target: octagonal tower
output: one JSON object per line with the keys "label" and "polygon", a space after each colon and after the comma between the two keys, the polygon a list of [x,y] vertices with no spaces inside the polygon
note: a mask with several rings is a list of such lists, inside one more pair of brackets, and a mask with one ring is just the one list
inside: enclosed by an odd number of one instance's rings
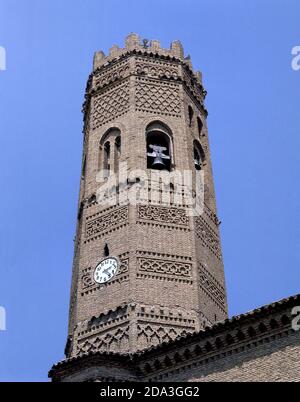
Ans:
{"label": "octagonal tower", "polygon": [[[163,49],[157,40],[143,41],[135,33],[127,36],[125,48],[112,47],[108,56],[101,52],[95,53],[93,70],[87,84],[84,107],[84,132],[83,155],[71,294],[69,328],[66,357],[74,357],[97,351],[134,352],[203,328],[227,317],[227,306],[222,257],[206,121],[207,115],[204,103],[206,93],[202,84],[201,73],[193,71],[190,58],[184,56],[182,45],[177,41],[173,42],[170,49]],[[191,213],[191,208],[184,195],[188,186],[193,198],[197,192],[197,171],[204,180],[204,200],[200,213]],[[183,180],[184,172],[190,173],[193,177],[189,185]],[[108,259],[116,261],[116,269],[112,268]],[[169,174],[169,183],[163,180]],[[135,195],[139,202],[133,201]]]}

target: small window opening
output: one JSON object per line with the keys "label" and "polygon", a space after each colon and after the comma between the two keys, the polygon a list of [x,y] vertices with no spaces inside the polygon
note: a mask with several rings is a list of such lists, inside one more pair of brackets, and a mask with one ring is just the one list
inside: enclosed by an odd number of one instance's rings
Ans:
{"label": "small window opening", "polygon": [[119,162],[121,155],[121,138],[119,135],[115,140],[115,172],[117,173],[119,169]]}
{"label": "small window opening", "polygon": [[199,135],[200,137],[202,134],[203,124],[201,119],[199,118],[201,117],[197,117],[197,123]]}
{"label": "small window opening", "polygon": [[109,176],[110,172],[110,143],[108,142],[106,142],[104,146],[104,169],[106,172],[107,176]]}
{"label": "small window opening", "polygon": [[82,176],[83,180],[85,178],[86,170],[86,156],[85,156],[83,161],[82,168]]}
{"label": "small window opening", "polygon": [[104,251],[104,256],[107,257],[108,257],[110,253],[109,250],[108,244],[105,244]]}
{"label": "small window opening", "polygon": [[189,124],[190,128],[192,126],[194,113],[193,109],[190,105],[188,108],[189,118]]}

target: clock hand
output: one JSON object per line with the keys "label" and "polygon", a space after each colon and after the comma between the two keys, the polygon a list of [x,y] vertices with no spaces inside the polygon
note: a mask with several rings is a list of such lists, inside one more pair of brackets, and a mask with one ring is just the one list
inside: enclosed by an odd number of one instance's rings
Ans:
{"label": "clock hand", "polygon": [[105,269],[104,268],[103,273],[108,274],[110,274],[111,268],[112,267],[110,267]]}

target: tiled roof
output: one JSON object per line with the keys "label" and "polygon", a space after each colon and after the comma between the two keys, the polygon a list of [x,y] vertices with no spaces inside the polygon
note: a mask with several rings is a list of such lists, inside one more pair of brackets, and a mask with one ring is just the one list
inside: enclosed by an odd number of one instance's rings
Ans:
{"label": "tiled roof", "polygon": [[105,361],[106,360],[120,364],[126,364],[135,362],[139,360],[143,360],[152,355],[169,349],[177,348],[182,346],[207,337],[218,334],[250,322],[255,321],[268,315],[285,310],[290,307],[300,305],[300,294],[299,294],[264,306],[240,315],[234,316],[198,332],[191,333],[184,336],[180,336],[172,341],[162,343],[139,352],[133,353],[98,352],[92,352],[73,357],[63,360],[52,367],[52,368],[49,374],[50,378],[54,372],[69,366],[70,364],[95,358]]}
{"label": "tiled roof", "polygon": [[278,301],[261,307],[242,314],[238,315],[217,323],[200,331],[186,334],[187,335],[180,336],[173,341],[165,342],[149,348],[137,353],[137,354],[141,355],[145,355],[149,353],[154,350],[159,350],[168,346],[175,347],[179,346],[184,343],[188,343],[201,338],[205,338],[235,327],[235,326],[240,325],[249,321],[255,320],[271,313],[285,309],[291,306],[300,305],[300,294],[282,299]]}

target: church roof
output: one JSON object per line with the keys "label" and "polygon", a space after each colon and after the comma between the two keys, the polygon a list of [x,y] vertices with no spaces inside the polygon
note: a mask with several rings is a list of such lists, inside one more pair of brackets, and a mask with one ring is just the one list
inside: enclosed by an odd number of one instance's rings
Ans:
{"label": "church roof", "polygon": [[[296,306],[300,305],[300,294],[299,294],[261,307],[243,314],[241,314],[225,320],[203,330],[179,337],[172,341],[166,342],[135,353],[93,352],[88,353],[66,359],[54,365],[49,373],[49,377],[54,377],[56,372],[60,372],[72,365],[80,364],[92,361],[96,359],[98,363],[103,362],[120,365],[130,369],[135,369],[140,365],[150,361],[161,355],[165,355],[197,343],[214,339],[214,340],[224,338],[230,344],[230,338],[234,341],[230,332],[237,329],[240,334],[241,338],[237,335],[237,340],[241,342],[248,338],[257,337],[257,333],[254,327],[260,328],[261,333],[265,332],[264,328],[269,327],[270,331],[274,330],[278,330],[288,326],[291,330],[291,324],[292,308]],[[210,352],[216,348],[215,344],[207,342],[205,352]],[[221,351],[224,346],[224,342],[220,344]]]}

